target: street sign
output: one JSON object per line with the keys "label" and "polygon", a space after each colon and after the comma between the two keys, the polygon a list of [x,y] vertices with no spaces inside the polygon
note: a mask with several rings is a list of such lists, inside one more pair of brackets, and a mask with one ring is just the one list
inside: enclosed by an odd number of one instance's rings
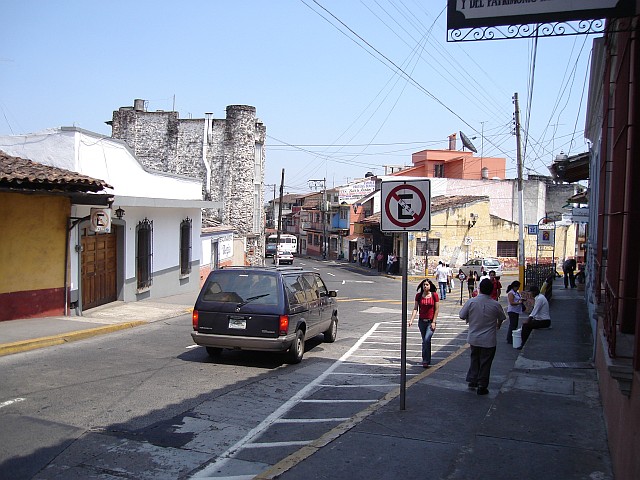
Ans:
{"label": "street sign", "polygon": [[430,180],[426,179],[421,180],[385,181],[381,183],[381,198],[382,204],[380,229],[385,232],[402,231],[426,231],[430,230],[431,213]]}
{"label": "street sign", "polygon": [[106,208],[91,208],[90,213],[90,231],[97,233],[110,233],[111,229],[111,210]]}

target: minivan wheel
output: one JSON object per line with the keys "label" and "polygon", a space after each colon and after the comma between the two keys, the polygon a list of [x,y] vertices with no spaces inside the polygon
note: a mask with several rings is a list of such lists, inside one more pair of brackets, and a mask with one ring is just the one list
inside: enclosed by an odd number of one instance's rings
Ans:
{"label": "minivan wheel", "polygon": [[292,364],[296,364],[301,362],[303,357],[304,351],[305,342],[304,335],[304,331],[298,330],[294,341],[291,346],[288,352],[288,362]]}
{"label": "minivan wheel", "polygon": [[332,343],[335,342],[337,335],[337,318],[333,317],[331,321],[330,327],[323,333],[324,335],[324,342],[328,343]]}
{"label": "minivan wheel", "polygon": [[206,350],[209,356],[213,357],[217,357],[221,355],[223,349],[219,347],[206,347]]}

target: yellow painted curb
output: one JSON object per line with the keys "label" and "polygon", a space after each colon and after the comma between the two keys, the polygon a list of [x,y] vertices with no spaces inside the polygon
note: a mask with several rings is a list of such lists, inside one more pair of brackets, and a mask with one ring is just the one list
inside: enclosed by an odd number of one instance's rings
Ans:
{"label": "yellow painted curb", "polygon": [[145,321],[131,321],[117,324],[76,331],[68,332],[52,336],[14,342],[4,344],[0,344],[0,356],[12,354],[71,342],[99,335],[113,332],[142,325],[149,323]]}
{"label": "yellow painted curb", "polygon": [[[266,470],[253,477],[254,480],[272,480],[286,472],[307,458],[318,452],[321,448],[327,445],[356,426],[369,416],[393,400],[400,395],[400,386],[385,395],[382,399],[381,399],[348,419],[323,435],[272,466]],[[405,386],[408,388],[443,367],[448,363],[468,350],[468,344],[466,344],[454,353],[438,364],[407,381]]]}

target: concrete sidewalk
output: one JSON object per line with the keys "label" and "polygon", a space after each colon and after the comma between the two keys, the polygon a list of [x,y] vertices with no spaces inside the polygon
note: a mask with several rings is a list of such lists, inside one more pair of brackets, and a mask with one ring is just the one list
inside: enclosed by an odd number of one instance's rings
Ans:
{"label": "concrete sidewalk", "polygon": [[190,313],[195,302],[198,292],[176,295],[160,299],[146,300],[131,303],[115,302],[89,310],[82,316],[64,316],[14,320],[0,322],[0,356],[56,345],[108,333]]}
{"label": "concrete sidewalk", "polygon": [[[551,307],[552,329],[535,330],[522,350],[516,350],[506,343],[506,324],[500,329],[497,353],[493,365],[489,396],[479,396],[467,387],[465,376],[469,359],[468,349],[464,348],[448,360],[424,372],[407,388],[405,410],[400,409],[398,390],[389,394],[384,400],[339,426],[256,477],[286,479],[312,478],[383,479],[414,478],[427,479],[588,479],[608,480],[613,476],[595,369],[591,365],[592,341],[583,292],[563,289],[560,281],[556,281]],[[442,308],[452,312],[460,307],[445,301]]]}

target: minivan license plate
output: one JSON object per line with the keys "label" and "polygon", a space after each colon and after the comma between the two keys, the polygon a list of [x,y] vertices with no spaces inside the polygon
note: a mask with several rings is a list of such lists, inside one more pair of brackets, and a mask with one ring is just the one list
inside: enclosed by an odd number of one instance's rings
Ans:
{"label": "minivan license plate", "polygon": [[238,318],[230,317],[229,320],[228,328],[231,329],[246,329],[246,318],[242,317],[243,318]]}

